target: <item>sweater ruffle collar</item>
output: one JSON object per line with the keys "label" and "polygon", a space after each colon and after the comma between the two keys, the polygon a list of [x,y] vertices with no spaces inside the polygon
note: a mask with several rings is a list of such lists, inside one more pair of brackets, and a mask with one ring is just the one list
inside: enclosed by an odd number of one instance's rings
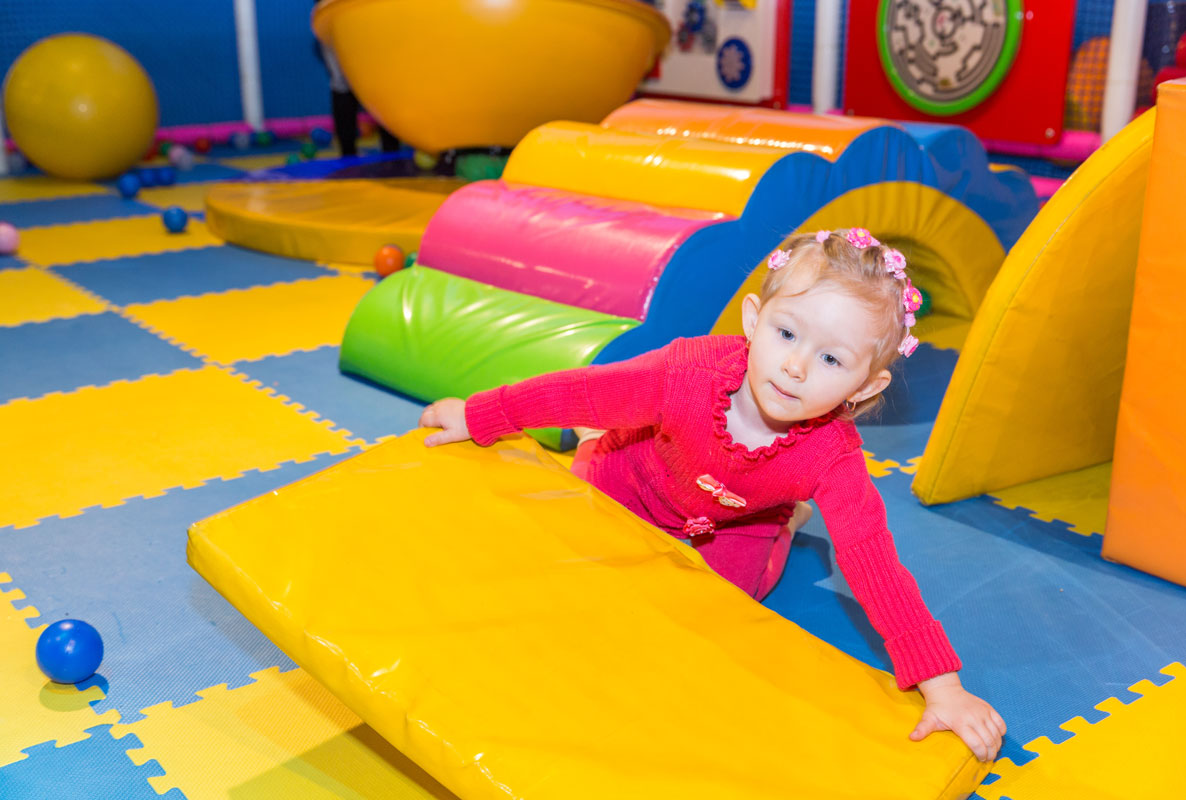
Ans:
{"label": "sweater ruffle collar", "polygon": [[836,415],[835,410],[819,417],[795,422],[788,431],[769,444],[752,449],[742,443],[736,442],[728,431],[726,414],[732,403],[732,395],[740,389],[748,366],[748,341],[742,336],[736,336],[736,346],[722,357],[714,379],[712,412],[714,433],[727,451],[747,460],[757,460],[770,458],[792,446],[807,435],[833,421]]}

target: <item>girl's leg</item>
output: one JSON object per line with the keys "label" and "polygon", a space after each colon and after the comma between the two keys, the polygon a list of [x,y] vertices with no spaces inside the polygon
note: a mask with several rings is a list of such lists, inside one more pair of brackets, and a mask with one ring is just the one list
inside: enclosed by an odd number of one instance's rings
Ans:
{"label": "girl's leg", "polygon": [[795,532],[803,526],[812,516],[813,510],[811,506],[804,502],[798,502],[793,515],[774,542],[770,558],[755,595],[756,599],[761,600],[771,592],[783,574]]}
{"label": "girl's leg", "polygon": [[588,466],[599,439],[606,431],[587,428],[574,428],[574,433],[578,438],[578,443],[570,470],[575,475],[583,480],[587,479]]}
{"label": "girl's leg", "polygon": [[710,567],[720,575],[760,601],[773,589],[783,572],[795,531],[810,518],[813,509],[805,503],[798,503],[792,518],[776,538],[762,538],[738,535],[718,534],[695,546]]}

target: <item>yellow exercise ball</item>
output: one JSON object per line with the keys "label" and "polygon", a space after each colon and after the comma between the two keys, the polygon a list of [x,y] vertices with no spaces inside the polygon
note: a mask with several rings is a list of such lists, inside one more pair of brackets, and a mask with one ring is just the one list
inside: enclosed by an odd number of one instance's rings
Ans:
{"label": "yellow exercise ball", "polygon": [[121,47],[99,36],[72,33],[52,36],[33,44],[20,55],[7,72],[3,92],[5,119],[12,139],[29,161],[47,173],[63,178],[87,180],[117,176],[142,158],[153,141],[158,122],[158,105],[153,85],[141,65]]}

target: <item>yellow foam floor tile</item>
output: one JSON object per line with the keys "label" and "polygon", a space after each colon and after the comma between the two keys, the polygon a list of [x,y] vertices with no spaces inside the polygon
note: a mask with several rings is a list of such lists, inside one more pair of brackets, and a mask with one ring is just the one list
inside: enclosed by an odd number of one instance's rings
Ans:
{"label": "yellow foam floor tile", "polygon": [[19,589],[3,589],[12,580],[7,573],[0,573],[0,651],[5,657],[0,659],[0,767],[26,758],[22,750],[51,740],[62,746],[87,738],[86,729],[95,725],[118,722],[119,712],[110,710],[101,715],[95,713],[89,704],[104,697],[102,690],[93,686],[81,692],[74,686],[56,684],[47,680],[37,667],[34,653],[37,639],[44,627],[30,628],[25,620],[40,614],[32,605],[16,611],[11,603],[26,597]]}
{"label": "yellow foam floor tile", "polygon": [[113,506],[135,496],[153,496],[177,486],[194,487],[214,478],[232,479],[247,470],[272,468],[284,462],[306,460],[319,454],[342,452],[356,443],[347,432],[331,430],[331,423],[295,409],[249,384],[245,377],[212,366],[99,387],[88,387],[66,394],[51,394],[32,400],[14,400],[0,408],[0,526],[28,526],[49,515],[68,516],[94,505]]}
{"label": "yellow foam floor tile", "polygon": [[21,235],[21,257],[30,262],[45,266],[190,249],[221,244],[221,240],[210,233],[202,221],[191,219],[185,231],[174,235],[165,230],[159,214],[145,216],[25,229]]}
{"label": "yellow foam floor tile", "polygon": [[324,277],[129,306],[124,310],[127,314],[176,343],[221,364],[282,354],[340,343],[347,322],[362,296],[375,285],[372,280],[352,275],[328,275]]}
{"label": "yellow foam floor tile", "polygon": [[141,189],[137,198],[143,202],[163,207],[178,206],[190,212],[199,212],[204,211],[206,194],[214,182],[196,182],[191,183]]}
{"label": "yellow foam floor tile", "polygon": [[230,691],[225,684],[198,692],[202,700],[175,708],[168,703],[145,709],[145,717],[136,723],[112,727],[115,739],[134,733],[144,747],[127,752],[137,765],[155,758],[166,774],[147,779],[159,794],[178,787],[188,800],[270,800],[274,798],[373,800],[396,798],[408,800],[456,800],[455,796],[365,725],[360,719],[301,669],[283,673],[274,668],[253,675],[255,682]]}
{"label": "yellow foam floor tile", "polygon": [[1029,510],[1032,516],[1045,522],[1060,521],[1067,523],[1073,531],[1084,535],[1103,534],[1106,522],[1111,478],[1111,462],[1020,485],[991,493],[998,504],[1011,509],[1022,507]]}
{"label": "yellow foam floor tile", "polygon": [[992,768],[1002,779],[976,790],[986,800],[1064,800],[1128,800],[1183,797],[1186,792],[1186,780],[1179,760],[1181,751],[1181,720],[1186,718],[1186,669],[1178,662],[1160,670],[1174,679],[1160,687],[1144,680],[1129,688],[1142,696],[1127,705],[1112,697],[1095,707],[1109,716],[1091,725],[1081,716],[1059,726],[1075,735],[1058,744],[1043,736],[1024,746],[1028,750],[1039,756],[1019,768],[1008,759],[1000,759]]}
{"label": "yellow foam floor tile", "polygon": [[13,326],[21,324],[102,312],[108,307],[103,302],[81,291],[68,282],[44,270],[28,267],[0,271],[0,326]]}
{"label": "yellow foam floor tile", "polygon": [[106,187],[90,182],[66,180],[43,175],[14,177],[0,180],[0,203],[16,202],[65,197],[110,193]]}

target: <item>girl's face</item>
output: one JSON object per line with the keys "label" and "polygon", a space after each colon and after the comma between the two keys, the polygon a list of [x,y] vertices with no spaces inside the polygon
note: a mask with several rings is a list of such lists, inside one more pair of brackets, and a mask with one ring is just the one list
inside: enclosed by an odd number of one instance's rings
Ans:
{"label": "girl's face", "polygon": [[887,370],[869,375],[878,333],[865,303],[828,285],[819,285],[799,294],[778,294],[762,305],[757,295],[748,295],[743,302],[743,328],[750,341],[746,385],[765,423],[776,430],[785,430],[791,423],[822,416],[848,400],[855,403],[873,396],[887,387],[891,376]]}

